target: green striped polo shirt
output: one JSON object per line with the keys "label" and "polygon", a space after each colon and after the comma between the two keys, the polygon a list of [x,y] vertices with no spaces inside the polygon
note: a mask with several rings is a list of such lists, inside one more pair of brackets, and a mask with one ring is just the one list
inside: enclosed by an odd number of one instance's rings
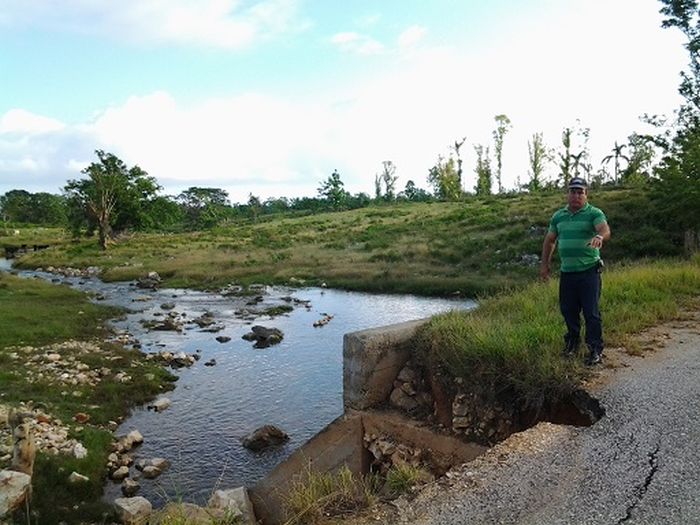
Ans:
{"label": "green striped polo shirt", "polygon": [[600,259],[599,249],[593,248],[588,244],[596,234],[595,226],[608,221],[602,211],[588,203],[576,212],[571,212],[566,206],[554,213],[550,222],[549,231],[557,235],[559,256],[561,261],[561,272],[577,272],[587,270],[595,266]]}

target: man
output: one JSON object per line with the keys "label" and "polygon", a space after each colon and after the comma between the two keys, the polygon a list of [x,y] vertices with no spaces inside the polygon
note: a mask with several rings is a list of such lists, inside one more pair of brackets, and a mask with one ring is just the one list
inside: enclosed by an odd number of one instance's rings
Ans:
{"label": "man", "polygon": [[603,349],[602,322],[598,304],[601,290],[601,278],[600,273],[603,264],[600,255],[600,250],[611,235],[607,220],[602,211],[588,203],[588,186],[585,180],[575,176],[568,185],[567,206],[555,212],[552,218],[543,244],[540,275],[543,280],[549,280],[551,269],[551,259],[555,244],[558,244],[558,252],[561,259],[559,297],[560,309],[568,329],[565,338],[564,355],[571,356],[577,352],[580,344],[580,315],[583,311],[586,328],[586,343],[588,347],[587,365],[592,366],[601,362]]}

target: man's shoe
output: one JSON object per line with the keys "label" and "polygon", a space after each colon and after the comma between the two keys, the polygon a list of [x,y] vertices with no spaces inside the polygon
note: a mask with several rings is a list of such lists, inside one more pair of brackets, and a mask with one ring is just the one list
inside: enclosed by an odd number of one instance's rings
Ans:
{"label": "man's shoe", "polygon": [[594,366],[602,363],[602,352],[595,351],[591,350],[585,362],[586,366]]}

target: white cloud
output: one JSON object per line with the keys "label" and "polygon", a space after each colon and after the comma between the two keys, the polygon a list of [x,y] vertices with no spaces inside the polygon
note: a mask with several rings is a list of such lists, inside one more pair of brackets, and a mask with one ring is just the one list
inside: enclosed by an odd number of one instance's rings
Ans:
{"label": "white cloud", "polygon": [[45,133],[59,130],[65,128],[64,124],[54,119],[34,114],[30,112],[20,109],[11,109],[0,118],[0,134],[9,134],[13,133],[20,134],[32,134]]}
{"label": "white cloud", "polygon": [[384,45],[378,41],[366,35],[354,32],[343,32],[335,34],[330,41],[337,46],[341,51],[355,53],[361,55],[374,55],[381,54],[384,50]]}
{"label": "white cloud", "polygon": [[421,26],[415,25],[404,30],[398,37],[397,42],[399,48],[406,48],[414,46],[424,37],[427,32],[426,28]]}
{"label": "white cloud", "polygon": [[0,20],[1,25],[46,27],[54,30],[107,35],[122,40],[127,39],[133,42],[144,42],[191,44],[234,49],[245,48],[263,39],[304,30],[309,24],[298,16],[298,0],[260,0],[249,2],[238,0],[158,0],[146,2],[142,0],[124,0],[120,2],[85,0],[46,2],[42,0],[7,0],[3,5],[3,16]]}

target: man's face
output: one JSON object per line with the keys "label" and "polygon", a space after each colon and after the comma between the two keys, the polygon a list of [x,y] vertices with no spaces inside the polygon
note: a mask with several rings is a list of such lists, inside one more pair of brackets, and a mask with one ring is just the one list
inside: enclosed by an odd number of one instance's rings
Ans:
{"label": "man's face", "polygon": [[587,202],[587,190],[583,188],[568,188],[568,206],[571,211],[577,211],[583,207]]}

